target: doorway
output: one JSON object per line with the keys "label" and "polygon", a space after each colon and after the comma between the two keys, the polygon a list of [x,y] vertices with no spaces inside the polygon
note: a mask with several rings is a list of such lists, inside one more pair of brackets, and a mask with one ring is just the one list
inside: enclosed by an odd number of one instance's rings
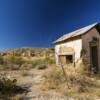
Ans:
{"label": "doorway", "polygon": [[90,55],[91,59],[92,69],[94,72],[95,73],[99,72],[98,71],[98,49],[97,45],[93,46],[90,46],[91,57]]}
{"label": "doorway", "polygon": [[58,62],[60,62],[64,65],[73,63],[73,55],[60,55],[59,58],[60,61]]}
{"label": "doorway", "polygon": [[73,55],[67,55],[66,58],[66,64],[74,63],[73,62]]}

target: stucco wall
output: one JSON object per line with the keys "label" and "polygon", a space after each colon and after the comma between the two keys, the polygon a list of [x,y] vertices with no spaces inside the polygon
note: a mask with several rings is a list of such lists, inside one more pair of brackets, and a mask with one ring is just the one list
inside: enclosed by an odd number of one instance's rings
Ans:
{"label": "stucco wall", "polygon": [[98,50],[98,58],[99,68],[100,70],[100,36],[98,32],[94,27],[93,29],[88,32],[88,33],[83,35],[82,38],[82,48],[86,50],[87,54],[86,52],[88,61],[90,64],[90,49],[89,42],[92,41],[93,37],[95,37],[99,39],[99,42],[98,47],[99,45]]}
{"label": "stucco wall", "polygon": [[55,52],[56,59],[56,63],[59,64],[58,59],[58,57],[60,46],[65,46],[73,48],[75,53],[75,62],[77,62],[80,58],[81,54],[80,56],[80,53],[82,49],[82,39],[75,39],[77,40],[67,42],[60,44],[55,45],[55,50],[56,54]]}

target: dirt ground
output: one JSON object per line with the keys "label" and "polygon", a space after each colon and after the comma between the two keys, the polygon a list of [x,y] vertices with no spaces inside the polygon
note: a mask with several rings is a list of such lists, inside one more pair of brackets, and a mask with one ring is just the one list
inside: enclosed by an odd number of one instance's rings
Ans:
{"label": "dirt ground", "polygon": [[23,86],[28,88],[29,92],[27,94],[23,94],[23,100],[75,100],[71,98],[66,96],[62,96],[61,94],[57,93],[52,90],[46,91],[41,90],[40,86],[43,80],[43,77],[42,77],[44,73],[47,73],[49,69],[41,70],[36,69],[33,69],[29,70],[15,71],[3,71],[0,73],[5,73],[9,76],[7,77],[16,78],[19,85]]}

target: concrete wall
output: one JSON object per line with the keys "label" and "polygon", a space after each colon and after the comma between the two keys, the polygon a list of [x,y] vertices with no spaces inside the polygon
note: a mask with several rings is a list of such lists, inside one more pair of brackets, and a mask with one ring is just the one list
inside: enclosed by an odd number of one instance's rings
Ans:
{"label": "concrete wall", "polygon": [[80,59],[81,55],[81,50],[83,50],[81,49],[86,50],[86,57],[89,63],[90,63],[91,58],[89,57],[91,57],[90,52],[90,47],[89,43],[93,40],[93,36],[94,37],[98,38],[99,42],[98,43],[98,58],[99,72],[100,70],[100,33],[94,28],[92,29],[85,34],[81,36],[82,37],[75,40],[65,42],[58,44],[55,45],[55,49],[56,63],[59,64],[59,50],[61,46],[65,46],[70,47],[74,49],[75,57],[75,62],[76,62]]}
{"label": "concrete wall", "polygon": [[76,39],[76,40],[62,43],[60,44],[55,45],[55,53],[56,59],[56,63],[59,64],[59,59],[58,58],[60,46],[65,46],[73,48],[75,53],[75,62],[76,62],[80,59],[81,53],[80,53],[82,49],[82,39]]}
{"label": "concrete wall", "polygon": [[94,27],[93,29],[88,32],[88,33],[83,35],[82,38],[82,48],[86,50],[86,53],[89,64],[90,62],[90,49],[89,42],[92,41],[93,37],[95,37],[99,39],[98,50],[98,58],[99,68],[100,70],[100,36],[98,32]]}

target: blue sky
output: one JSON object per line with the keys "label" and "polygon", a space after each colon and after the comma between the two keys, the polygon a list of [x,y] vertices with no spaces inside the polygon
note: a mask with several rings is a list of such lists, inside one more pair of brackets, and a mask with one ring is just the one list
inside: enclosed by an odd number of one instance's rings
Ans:
{"label": "blue sky", "polygon": [[0,0],[0,50],[10,49],[10,48],[29,47],[53,47],[52,42],[64,34],[77,29],[96,22],[100,22],[100,0]]}

